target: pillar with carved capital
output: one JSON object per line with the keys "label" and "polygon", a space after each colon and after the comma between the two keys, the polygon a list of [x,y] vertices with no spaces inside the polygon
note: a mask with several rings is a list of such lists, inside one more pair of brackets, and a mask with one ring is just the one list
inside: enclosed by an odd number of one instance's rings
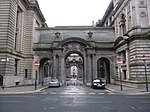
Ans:
{"label": "pillar with carved capital", "polygon": [[91,84],[94,78],[93,75],[93,69],[94,71],[93,66],[94,68],[93,63],[94,65],[93,60],[93,54],[90,54],[90,59],[91,71]]}
{"label": "pillar with carved capital", "polygon": [[60,59],[61,63],[61,71],[60,69],[61,73],[60,72],[61,76],[61,80],[64,85],[65,83],[66,78],[65,74],[65,70],[66,72],[65,67],[65,60],[63,54],[62,54]]}
{"label": "pillar with carved capital", "polygon": [[54,53],[53,58],[53,63],[52,70],[53,68],[52,78],[56,78],[56,70],[57,66],[56,59],[56,55]]}
{"label": "pillar with carved capital", "polygon": [[127,70],[127,74],[126,79],[129,80],[130,78],[130,66],[129,53],[129,49],[126,49],[126,62]]}
{"label": "pillar with carved capital", "polygon": [[87,76],[87,80],[86,78],[87,82],[87,83],[91,83],[91,59],[89,54],[87,54],[87,61],[86,59],[87,63],[86,65],[87,71],[87,75],[86,73]]}
{"label": "pillar with carved capital", "polygon": [[93,78],[97,78],[97,65],[96,54],[93,54]]}
{"label": "pillar with carved capital", "polygon": [[84,67],[83,80],[83,84],[86,84],[87,82],[86,78],[87,76],[86,77],[87,73],[87,58],[85,54],[84,56]]}

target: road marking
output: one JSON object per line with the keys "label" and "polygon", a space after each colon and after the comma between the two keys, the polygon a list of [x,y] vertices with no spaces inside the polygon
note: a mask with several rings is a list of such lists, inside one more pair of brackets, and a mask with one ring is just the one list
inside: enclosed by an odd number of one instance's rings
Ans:
{"label": "road marking", "polygon": [[57,92],[52,92],[49,94],[57,94]]}
{"label": "road marking", "polygon": [[112,93],[106,93],[109,94],[116,94],[114,93],[110,92]]}
{"label": "road marking", "polygon": [[[59,97],[70,98],[74,98],[72,97],[81,98],[87,98],[91,99],[89,98],[93,99],[93,96],[88,96],[82,95],[84,96],[61,96]],[[96,99],[103,99],[107,97],[104,96],[100,96],[96,97]]]}
{"label": "road marking", "polygon": [[7,97],[14,98],[16,97],[19,98],[17,97],[22,98],[29,98],[34,97],[36,96],[31,96],[19,95],[11,96],[7,95],[9,96],[0,96],[1,97],[5,97],[9,98]]}
{"label": "road marking", "polygon": [[76,101],[76,103],[81,104],[79,103],[84,103],[85,104],[86,103],[87,104],[91,103],[94,104],[92,103],[101,104],[99,103],[104,104],[109,104],[113,102],[111,101],[89,101],[91,102],[83,101]]}
{"label": "road marking", "polygon": [[82,94],[87,94],[85,93],[76,93],[81,95]]}
{"label": "road marking", "polygon": [[0,101],[0,103],[22,103],[24,101]]}
{"label": "road marking", "polygon": [[104,90],[107,92],[112,92],[109,90]]}
{"label": "road marking", "polygon": [[48,94],[48,92],[42,92],[44,93],[40,93],[43,94]]}
{"label": "road marking", "polygon": [[[98,95],[104,95],[105,93],[94,93],[94,92],[91,92],[91,93],[84,93],[84,92],[42,92],[41,94],[77,94],[77,95],[84,95],[84,94],[95,95],[98,94]],[[108,93],[108,94],[114,94],[114,93]],[[39,93],[40,94],[40,93]]]}
{"label": "road marking", "polygon": [[109,93],[107,94],[115,94],[115,93],[109,90],[104,90]]}
{"label": "road marking", "polygon": [[149,97],[146,97],[142,96],[144,97],[140,96],[126,96],[126,98],[131,98],[135,99],[136,98],[149,99]]}
{"label": "road marking", "polygon": [[95,95],[97,93],[89,93],[89,95]]}
{"label": "road marking", "polygon": [[98,93],[99,95],[103,95],[105,93]]}

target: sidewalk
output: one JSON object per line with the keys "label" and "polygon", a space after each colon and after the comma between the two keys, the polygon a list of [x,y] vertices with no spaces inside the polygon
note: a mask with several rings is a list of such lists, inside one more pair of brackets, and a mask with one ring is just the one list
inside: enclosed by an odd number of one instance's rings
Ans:
{"label": "sidewalk", "polygon": [[37,85],[37,87],[35,91],[35,87],[36,86],[32,85],[27,86],[29,85],[25,86],[19,86],[11,87],[7,87],[3,89],[0,87],[0,94],[26,94],[30,93],[39,92],[43,90],[44,89],[48,88],[48,86]]}
{"label": "sidewalk", "polygon": [[105,88],[113,93],[119,94],[122,95],[150,95],[150,88],[149,86],[148,91],[147,93],[146,88],[139,89],[131,87],[123,86],[122,87],[122,92],[121,89],[120,85],[107,84],[109,85],[105,86],[107,87]]}

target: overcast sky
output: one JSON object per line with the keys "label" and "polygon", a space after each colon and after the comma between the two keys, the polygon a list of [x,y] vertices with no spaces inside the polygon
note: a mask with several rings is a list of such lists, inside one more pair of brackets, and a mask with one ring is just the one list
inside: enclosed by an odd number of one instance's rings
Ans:
{"label": "overcast sky", "polygon": [[75,26],[84,25],[92,25],[92,21],[96,22],[103,17],[104,14],[111,0],[38,0],[40,8],[44,16],[49,27],[60,26],[72,26],[77,25]]}

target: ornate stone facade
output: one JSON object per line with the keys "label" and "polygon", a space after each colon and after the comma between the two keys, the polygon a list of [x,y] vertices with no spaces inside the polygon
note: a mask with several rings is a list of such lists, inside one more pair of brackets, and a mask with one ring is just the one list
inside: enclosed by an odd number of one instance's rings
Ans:
{"label": "ornate stone facade", "polygon": [[[0,3],[0,68],[0,84],[3,84],[5,86],[10,86],[26,84],[34,84],[35,79],[35,75],[34,62],[39,60],[40,64],[37,79],[39,83],[47,83],[50,78],[57,78],[61,80],[64,85],[68,77],[72,66],[76,66],[78,69],[79,76],[82,83],[87,85],[91,83],[94,78],[101,78],[105,79],[107,83],[118,83],[119,77],[117,70],[117,66],[116,61],[119,57],[123,60],[123,64],[121,64],[122,72],[122,78],[123,84],[133,86],[140,87],[140,85],[145,84],[145,72],[149,82],[150,78],[150,18],[150,0],[112,0],[107,9],[102,19],[97,22],[96,26],[62,26],[50,28],[46,27],[45,20],[39,8],[37,0],[1,0]],[[74,60],[68,61],[68,57],[72,54],[78,54],[82,60]],[[144,56],[146,56],[146,72],[145,71],[145,64],[142,58]]]}
{"label": "ornate stone facade", "polygon": [[[123,71],[123,80],[125,84],[127,84],[132,85],[137,87],[145,83],[146,78],[145,74],[147,74],[148,80],[149,82],[150,78],[150,51],[150,1],[148,0],[112,0],[101,22],[103,26],[108,26],[106,27],[114,26],[115,30],[115,45],[114,43],[116,57],[119,57],[123,59],[122,69]],[[146,73],[145,71],[145,67],[144,62],[142,58],[144,56],[146,56],[146,62],[147,64],[146,69]],[[100,26],[100,23],[96,25]]]}
{"label": "ornate stone facade", "polygon": [[[37,40],[35,44],[34,45],[35,56],[37,57],[35,61],[39,61],[41,64],[40,63],[39,76],[39,82],[42,82],[43,78],[40,78],[40,75],[45,74],[45,72],[43,68],[44,64],[50,61],[49,65],[49,73],[52,73],[48,76],[51,78],[57,78],[62,81],[63,84],[65,84],[67,79],[65,78],[69,77],[68,72],[68,67],[74,66],[72,65],[74,64],[69,64],[67,60],[70,54],[77,54],[82,58],[82,62],[79,62],[75,61],[74,65],[77,67],[80,74],[79,77],[83,84],[90,84],[92,80],[96,78],[100,78],[101,74],[102,74],[104,79],[109,83],[112,81],[115,73],[114,50],[114,29],[112,28],[107,28],[103,27],[99,28],[90,26],[64,26],[64,27],[42,28],[36,29],[37,35],[36,37],[38,41]],[[101,71],[100,67],[103,63],[106,66],[102,66],[105,71],[102,73],[97,71]],[[100,62],[101,60],[101,62],[100,66],[97,66],[97,63]],[[47,54],[42,54],[42,52],[44,52]],[[60,35],[56,36],[56,33]],[[47,53],[51,54],[52,55],[48,55]],[[104,59],[103,61],[100,59]]]}

